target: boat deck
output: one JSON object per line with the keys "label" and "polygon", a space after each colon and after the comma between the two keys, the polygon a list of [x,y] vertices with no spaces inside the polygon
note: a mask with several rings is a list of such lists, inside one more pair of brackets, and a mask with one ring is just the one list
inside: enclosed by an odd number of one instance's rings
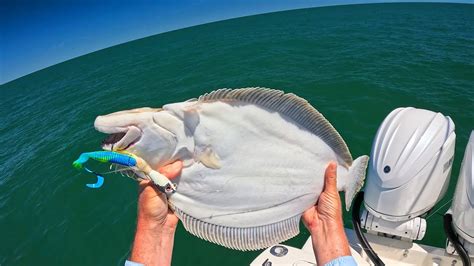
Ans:
{"label": "boat deck", "polygon": [[[448,254],[445,249],[394,239],[387,238],[369,234],[365,234],[368,241],[383,262],[387,265],[437,265],[448,266],[463,265],[459,256]],[[268,248],[257,257],[250,265],[252,266],[299,265],[317,265],[313,252],[311,238],[309,238],[301,249],[284,245],[278,245]],[[361,246],[354,231],[350,229],[345,230],[351,246],[351,252],[358,265],[373,265]],[[474,260],[471,256],[471,262],[474,263]]]}

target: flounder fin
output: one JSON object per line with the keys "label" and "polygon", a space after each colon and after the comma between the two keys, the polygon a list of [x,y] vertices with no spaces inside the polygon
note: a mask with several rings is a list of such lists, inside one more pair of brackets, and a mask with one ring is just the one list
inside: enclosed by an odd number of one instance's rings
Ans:
{"label": "flounder fin", "polygon": [[198,161],[205,165],[206,167],[214,169],[220,169],[221,167],[220,159],[218,155],[209,147],[206,147],[203,151],[198,154]]}
{"label": "flounder fin", "polygon": [[299,223],[301,215],[298,215],[276,223],[255,227],[242,228],[234,227],[227,227],[208,223],[190,216],[178,209],[174,208],[175,213],[182,222],[186,230],[192,234],[200,238],[219,245],[232,249],[244,251],[247,251],[263,249],[282,242],[291,238],[299,234]]}
{"label": "flounder fin", "polygon": [[352,202],[355,196],[363,186],[366,175],[366,170],[369,158],[368,156],[364,155],[357,158],[349,169],[349,172],[347,178],[348,180],[344,188],[345,194],[345,200],[346,210],[349,211]]}
{"label": "flounder fin", "polygon": [[324,116],[320,113],[304,99],[291,93],[284,93],[283,91],[265,88],[256,88],[228,89],[220,89],[203,95],[198,98],[199,102],[214,101],[240,101],[260,106],[277,112],[293,120],[300,126],[311,132],[319,137],[328,144],[345,163],[348,168],[352,163],[352,157],[345,142],[332,125],[326,120]]}

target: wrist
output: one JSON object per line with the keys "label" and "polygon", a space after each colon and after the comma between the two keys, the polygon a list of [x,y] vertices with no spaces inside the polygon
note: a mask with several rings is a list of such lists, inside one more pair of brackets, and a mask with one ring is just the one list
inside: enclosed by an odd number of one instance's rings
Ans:
{"label": "wrist", "polygon": [[311,235],[313,239],[313,243],[324,247],[330,245],[330,243],[336,243],[346,239],[345,233],[342,221],[328,221],[330,222],[321,221],[315,229],[311,230]]}
{"label": "wrist", "polygon": [[175,233],[177,225],[177,223],[167,223],[166,218],[162,219],[158,219],[140,215],[139,213],[137,220],[137,230],[146,231],[151,231],[149,232],[156,235],[158,234],[165,237],[173,237]]}
{"label": "wrist", "polygon": [[156,219],[142,215],[139,213],[137,217],[137,230],[149,230],[155,232],[161,232],[163,228],[164,224],[163,222],[157,219]]}
{"label": "wrist", "polygon": [[162,227],[162,234],[165,236],[174,236],[174,235],[176,231],[176,225],[172,226],[170,226],[166,224]]}
{"label": "wrist", "polygon": [[317,228],[311,232],[312,241],[313,247],[316,257],[318,261],[318,265],[324,265],[328,262],[339,257],[346,256],[351,256],[349,245],[344,229],[342,219],[341,221],[321,222]]}
{"label": "wrist", "polygon": [[130,258],[131,261],[138,262],[147,265],[151,264],[153,261],[157,261],[159,257],[157,257],[160,252],[161,245],[162,235],[161,225],[155,221],[151,220],[138,216],[135,237]]}

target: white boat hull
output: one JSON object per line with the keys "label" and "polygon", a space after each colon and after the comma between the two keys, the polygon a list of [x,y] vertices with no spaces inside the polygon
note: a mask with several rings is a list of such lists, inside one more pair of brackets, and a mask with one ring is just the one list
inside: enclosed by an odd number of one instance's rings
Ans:
{"label": "white boat hull", "polygon": [[[445,266],[463,265],[459,256],[448,254],[445,249],[383,237],[370,234],[365,234],[368,241],[385,265],[435,265]],[[252,266],[301,265],[317,265],[314,255],[312,245],[311,238],[309,238],[301,249],[284,245],[278,245],[268,248],[257,257],[250,265]],[[368,257],[361,247],[354,231],[350,229],[345,229],[351,248],[351,252],[358,265],[373,265]],[[471,263],[474,263],[474,259],[471,257]]]}

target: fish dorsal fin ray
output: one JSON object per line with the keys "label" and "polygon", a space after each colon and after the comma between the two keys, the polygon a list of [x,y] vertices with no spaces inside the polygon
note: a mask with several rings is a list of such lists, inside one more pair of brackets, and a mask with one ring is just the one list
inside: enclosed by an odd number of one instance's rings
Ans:
{"label": "fish dorsal fin ray", "polygon": [[191,216],[178,209],[175,206],[174,210],[175,214],[179,217],[187,231],[200,238],[219,245],[236,250],[247,251],[262,249],[280,243],[293,237],[299,234],[299,223],[301,215],[298,215],[272,224],[254,227],[230,227],[213,224],[202,221]]}
{"label": "fish dorsal fin ray", "polygon": [[327,144],[338,154],[348,167],[352,164],[352,157],[345,142],[329,121],[303,98],[299,97],[294,94],[272,89],[255,87],[257,88],[227,89],[220,89],[203,95],[198,98],[198,102],[221,101],[239,101],[257,105],[280,113],[293,120],[300,126],[321,138]]}

